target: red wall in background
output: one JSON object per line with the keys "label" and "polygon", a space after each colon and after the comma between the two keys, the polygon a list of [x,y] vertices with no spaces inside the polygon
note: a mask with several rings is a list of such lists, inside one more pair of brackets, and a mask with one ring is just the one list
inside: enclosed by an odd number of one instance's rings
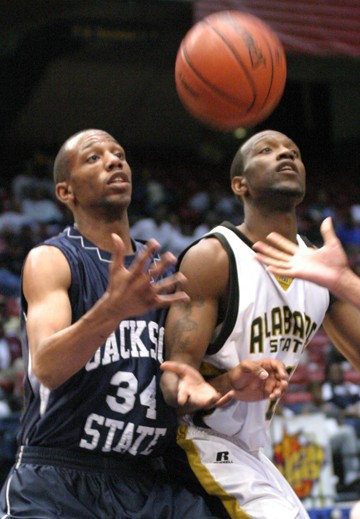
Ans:
{"label": "red wall in background", "polygon": [[343,56],[360,57],[360,0],[195,0],[194,5],[195,22],[213,12],[225,10],[237,10],[247,12],[257,16],[267,23],[276,31],[282,42],[287,53],[300,54],[308,54],[320,56]]}

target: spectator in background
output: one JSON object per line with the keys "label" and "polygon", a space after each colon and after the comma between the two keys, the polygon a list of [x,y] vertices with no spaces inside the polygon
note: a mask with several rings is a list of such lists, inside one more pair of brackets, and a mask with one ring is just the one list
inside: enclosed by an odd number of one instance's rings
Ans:
{"label": "spectator in background", "polygon": [[6,333],[4,316],[0,320],[0,417],[10,416],[13,411],[17,412],[20,408],[22,403],[22,396],[18,386],[20,380],[19,376],[22,376],[23,372],[23,365],[19,350],[16,343],[13,338]]}
{"label": "spectator in background", "polygon": [[331,415],[339,418],[340,422],[343,422],[346,418],[350,418],[360,419],[360,388],[355,384],[345,380],[344,371],[341,362],[333,362],[326,365],[325,375],[326,379],[322,386],[322,399],[326,405],[327,415]]}
{"label": "spectator in background", "polygon": [[319,226],[324,219],[329,216],[333,218],[335,217],[334,211],[330,204],[328,192],[324,189],[316,189],[315,200],[311,203],[309,205],[307,209],[307,213],[312,220]]}
{"label": "spectator in background", "polygon": [[7,232],[16,233],[20,232],[23,226],[29,226],[36,229],[38,227],[37,222],[33,219],[26,215],[21,212],[21,206],[19,202],[14,199],[7,202],[5,209],[3,206],[3,211],[0,215],[0,233]]}
{"label": "spectator in background", "polygon": [[11,352],[10,345],[6,337],[5,332],[4,324],[3,320],[0,320],[0,372],[2,372],[6,370],[10,367],[12,359],[11,356]]}
{"label": "spectator in background", "polygon": [[147,240],[153,237],[161,244],[163,250],[169,250],[168,244],[170,240],[171,235],[174,230],[169,220],[169,210],[166,204],[159,204],[154,211],[153,216],[148,216],[140,219],[131,226],[131,234],[134,239]]}
{"label": "spectator in background", "polygon": [[305,403],[301,406],[300,414],[319,413],[323,413],[326,418],[326,432],[329,436],[330,445],[333,456],[334,471],[338,479],[338,483],[337,487],[338,491],[343,491],[352,486],[355,482],[359,482],[360,472],[358,441],[356,431],[352,425],[344,423],[343,418],[337,407],[330,402],[326,402],[323,397],[324,391],[323,383],[315,381],[309,383],[308,389],[311,394],[312,398],[311,402]]}
{"label": "spectator in background", "polygon": [[62,223],[63,219],[63,214],[56,202],[48,196],[44,188],[40,184],[35,184],[28,189],[27,193],[23,199],[21,205],[22,213],[30,219],[35,221],[40,224]]}
{"label": "spectator in background", "polygon": [[3,241],[2,245],[2,249],[0,253],[0,294],[5,296],[18,298],[20,295],[20,279],[23,262],[28,252],[35,245],[37,235],[33,233],[33,229],[27,225],[22,227],[18,233],[12,233],[8,231],[2,233],[2,237]]}
{"label": "spectator in background", "polygon": [[336,233],[342,244],[346,248],[349,255],[354,254],[359,254],[360,250],[360,227],[359,223],[353,220],[353,216],[350,209],[345,213],[343,222],[342,222],[336,226]]}
{"label": "spectator in background", "polygon": [[3,254],[0,254],[0,294],[4,296],[17,298],[20,297],[20,276],[12,272],[9,268],[7,261],[2,258]]}
{"label": "spectator in background", "polygon": [[27,193],[37,181],[37,176],[36,178],[34,163],[31,158],[24,163],[24,167],[22,172],[14,176],[13,181],[12,179],[11,189],[13,200],[20,203],[25,197]]}
{"label": "spectator in background", "polygon": [[202,221],[195,228],[193,234],[193,240],[198,239],[211,230],[220,221],[219,216],[215,211],[209,211],[205,213],[205,214]]}
{"label": "spectator in background", "polygon": [[167,250],[171,252],[176,256],[193,241],[193,235],[184,233],[183,230],[186,224],[182,224],[177,216],[171,212],[166,204],[160,204],[155,209],[153,216],[142,218],[135,222],[131,227],[132,236],[136,239],[147,241],[152,236],[162,244],[162,250]]}

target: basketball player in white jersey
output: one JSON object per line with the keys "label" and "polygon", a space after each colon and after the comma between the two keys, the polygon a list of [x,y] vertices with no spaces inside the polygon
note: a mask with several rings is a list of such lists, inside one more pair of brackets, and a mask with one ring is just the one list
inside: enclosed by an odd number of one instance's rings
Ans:
{"label": "basketball player in white jersey", "polygon": [[[257,360],[268,357],[282,361],[291,375],[294,371],[306,346],[322,324],[332,341],[354,366],[360,369],[360,312],[352,306],[331,297],[327,289],[306,281],[273,274],[255,259],[253,243],[265,240],[269,232],[278,232],[305,251],[309,244],[297,234],[296,208],[305,196],[305,169],[299,149],[291,139],[279,132],[267,130],[253,136],[237,151],[231,167],[231,183],[233,192],[244,205],[244,222],[237,226],[226,222],[215,228],[185,251],[179,259],[179,269],[187,278],[186,290],[192,302],[174,306],[169,310],[165,334],[167,359],[182,362],[199,369],[210,379],[220,373],[225,375],[210,382],[222,392],[233,387],[232,371],[243,359]],[[219,496],[228,515],[232,518],[273,519],[304,519],[309,517],[304,507],[289,484],[261,450],[268,445],[268,430],[275,406],[273,401],[266,399],[246,402],[234,399],[222,407],[182,415],[177,441],[192,471],[207,493]],[[164,373],[161,384],[167,401],[173,405],[183,404],[182,414],[194,409],[192,397],[173,369],[172,362],[163,364]],[[185,465],[173,464],[174,469],[181,467],[180,479],[186,476]]]}

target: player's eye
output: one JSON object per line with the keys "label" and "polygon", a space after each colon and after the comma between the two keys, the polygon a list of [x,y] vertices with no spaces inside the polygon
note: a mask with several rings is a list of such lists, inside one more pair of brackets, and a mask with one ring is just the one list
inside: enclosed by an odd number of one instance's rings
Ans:
{"label": "player's eye", "polygon": [[96,154],[92,154],[87,157],[87,162],[94,162],[98,159],[98,155]]}
{"label": "player's eye", "polygon": [[298,158],[300,157],[300,154],[298,150],[294,149],[292,149],[291,152],[293,156],[293,157]]}
{"label": "player's eye", "polygon": [[116,156],[122,160],[125,160],[125,153],[121,151],[118,151],[114,153]]}
{"label": "player's eye", "polygon": [[261,154],[263,154],[271,152],[271,148],[268,146],[264,146],[266,147],[261,148],[259,152]]}

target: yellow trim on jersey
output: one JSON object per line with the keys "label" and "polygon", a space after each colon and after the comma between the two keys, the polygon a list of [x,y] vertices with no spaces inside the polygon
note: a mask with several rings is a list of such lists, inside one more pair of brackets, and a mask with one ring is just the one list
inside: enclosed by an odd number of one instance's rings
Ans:
{"label": "yellow trim on jersey", "polygon": [[179,425],[177,432],[177,444],[185,451],[190,466],[199,481],[208,494],[218,497],[232,519],[252,519],[249,515],[239,507],[237,500],[232,495],[227,493],[215,479],[205,466],[202,464],[200,456],[195,443],[187,438],[187,433],[188,427],[185,425]]}
{"label": "yellow trim on jersey", "polygon": [[279,276],[274,274],[274,276],[282,288],[286,291],[290,286],[293,281],[293,278],[291,278],[283,276]]}

